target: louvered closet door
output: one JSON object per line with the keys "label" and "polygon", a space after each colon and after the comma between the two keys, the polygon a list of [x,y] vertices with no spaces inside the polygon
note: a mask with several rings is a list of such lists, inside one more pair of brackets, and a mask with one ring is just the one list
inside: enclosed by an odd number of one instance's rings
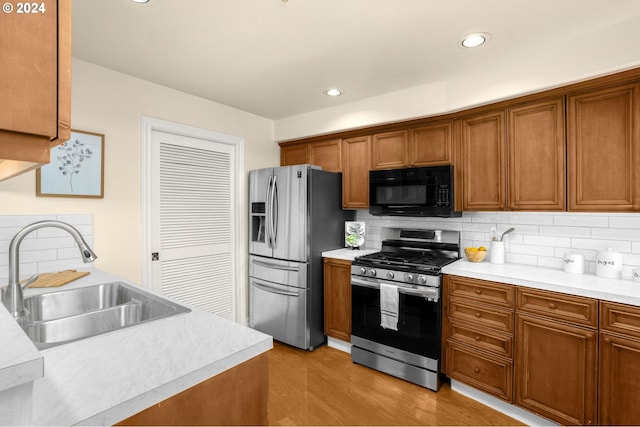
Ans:
{"label": "louvered closet door", "polygon": [[161,293],[180,301],[233,320],[235,316],[234,285],[233,229],[234,205],[232,198],[234,194],[234,147],[226,144],[153,131],[152,138],[153,175],[159,178],[153,185],[152,248],[158,248],[159,261],[155,261],[152,276],[161,283]]}

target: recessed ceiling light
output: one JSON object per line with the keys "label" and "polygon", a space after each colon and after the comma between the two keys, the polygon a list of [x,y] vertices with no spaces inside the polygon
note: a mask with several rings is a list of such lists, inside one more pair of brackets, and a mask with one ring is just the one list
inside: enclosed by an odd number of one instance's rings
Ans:
{"label": "recessed ceiling light", "polygon": [[470,48],[477,47],[483,44],[490,39],[490,35],[487,33],[476,33],[465,36],[461,43],[465,47]]}
{"label": "recessed ceiling light", "polygon": [[131,0],[132,2],[137,3],[147,3],[151,0]]}
{"label": "recessed ceiling light", "polygon": [[328,89],[325,93],[329,96],[331,96],[333,97],[341,95],[343,92],[340,90],[336,88],[330,88],[332,89]]}

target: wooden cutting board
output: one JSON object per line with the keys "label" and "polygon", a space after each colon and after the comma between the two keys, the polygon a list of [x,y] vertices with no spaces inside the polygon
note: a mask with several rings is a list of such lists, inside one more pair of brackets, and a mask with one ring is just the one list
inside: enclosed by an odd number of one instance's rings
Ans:
{"label": "wooden cutting board", "polygon": [[35,288],[58,287],[85,276],[90,274],[90,272],[78,272],[75,270],[68,270],[60,272],[52,273],[43,273],[39,275],[38,279],[29,285],[28,288]]}

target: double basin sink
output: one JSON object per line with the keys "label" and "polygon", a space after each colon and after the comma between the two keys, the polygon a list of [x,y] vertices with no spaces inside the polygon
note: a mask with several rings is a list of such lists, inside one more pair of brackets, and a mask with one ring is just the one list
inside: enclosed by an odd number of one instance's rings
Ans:
{"label": "double basin sink", "polygon": [[103,284],[69,290],[50,292],[24,298],[25,307],[28,311],[28,316],[23,323],[23,328],[28,336],[40,350],[97,335],[133,326],[190,311],[190,309],[158,296],[144,291],[138,287],[119,282],[112,282]]}

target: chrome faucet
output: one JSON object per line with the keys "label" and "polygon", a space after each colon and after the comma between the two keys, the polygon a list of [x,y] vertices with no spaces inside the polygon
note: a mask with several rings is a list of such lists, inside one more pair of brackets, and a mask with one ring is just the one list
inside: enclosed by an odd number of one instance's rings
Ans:
{"label": "chrome faucet", "polygon": [[10,243],[9,250],[9,270],[8,285],[3,295],[3,302],[12,316],[19,321],[26,316],[27,312],[24,306],[24,300],[22,288],[19,282],[19,248],[22,241],[29,233],[38,229],[48,227],[53,227],[62,229],[68,232],[75,240],[80,250],[84,262],[87,263],[94,261],[97,257],[90,247],[87,244],[78,230],[69,224],[61,221],[51,220],[46,220],[33,223],[22,228],[13,238]]}

